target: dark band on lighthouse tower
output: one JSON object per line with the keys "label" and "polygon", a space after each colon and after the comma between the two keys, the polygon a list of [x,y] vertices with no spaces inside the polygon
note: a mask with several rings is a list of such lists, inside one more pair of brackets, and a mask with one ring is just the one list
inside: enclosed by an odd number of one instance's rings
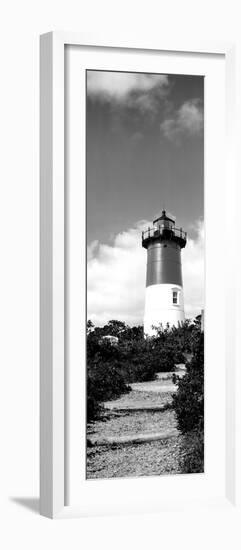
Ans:
{"label": "dark band on lighthouse tower", "polygon": [[152,327],[158,327],[161,323],[164,329],[167,324],[176,326],[184,321],[184,307],[181,256],[181,249],[186,246],[187,238],[187,234],[181,229],[175,228],[175,219],[163,210],[161,216],[153,221],[153,227],[147,230],[142,232],[142,246],[147,249],[147,262],[146,285],[144,327],[144,333],[150,336],[155,334],[155,329]]}

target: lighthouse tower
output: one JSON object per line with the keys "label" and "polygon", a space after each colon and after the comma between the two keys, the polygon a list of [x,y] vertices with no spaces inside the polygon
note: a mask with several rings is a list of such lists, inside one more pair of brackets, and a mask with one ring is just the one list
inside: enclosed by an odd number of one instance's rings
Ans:
{"label": "lighthouse tower", "polygon": [[142,232],[142,246],[147,249],[147,263],[146,286],[145,302],[144,331],[146,335],[151,336],[155,334],[155,327],[161,325],[165,328],[167,324],[176,326],[184,320],[184,308],[182,274],[181,257],[181,249],[185,247],[187,239],[187,234],[181,229],[175,228],[175,219],[163,210],[160,216],[153,221],[153,226]]}

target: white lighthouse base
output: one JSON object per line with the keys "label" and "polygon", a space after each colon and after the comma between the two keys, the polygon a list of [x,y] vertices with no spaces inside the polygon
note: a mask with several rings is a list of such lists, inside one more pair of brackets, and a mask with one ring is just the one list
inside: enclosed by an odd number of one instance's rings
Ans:
{"label": "white lighthouse base", "polygon": [[167,323],[170,327],[177,326],[185,320],[184,310],[183,291],[182,286],[170,284],[157,284],[146,287],[145,301],[144,330],[145,335],[152,336],[156,334],[156,331],[154,327],[159,327],[161,323],[163,328],[167,328]]}

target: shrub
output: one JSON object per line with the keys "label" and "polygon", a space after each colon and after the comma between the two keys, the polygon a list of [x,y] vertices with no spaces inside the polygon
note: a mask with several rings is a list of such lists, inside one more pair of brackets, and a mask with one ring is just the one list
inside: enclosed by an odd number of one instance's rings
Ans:
{"label": "shrub", "polygon": [[176,382],[178,386],[177,392],[173,396],[173,405],[176,415],[179,429],[184,436],[180,456],[180,465],[184,473],[197,472],[202,472],[204,463],[204,335],[200,330],[198,335],[196,332],[193,342],[193,356],[191,362],[187,364],[187,371],[182,379],[177,377]]}
{"label": "shrub", "polygon": [[183,473],[200,473],[204,472],[204,434],[203,429],[195,429],[185,434],[183,439],[181,447],[179,463]]}
{"label": "shrub", "polygon": [[98,418],[99,414],[100,414],[101,408],[99,404],[91,392],[87,392],[87,420],[88,422],[97,418]]}
{"label": "shrub", "polygon": [[[95,327],[90,320],[87,324],[87,388],[88,400],[87,405],[88,419],[97,417],[100,409],[99,405],[102,401],[113,399],[130,390],[129,383],[154,380],[157,372],[174,372],[176,363],[185,362],[184,353],[189,351],[192,344],[197,337],[198,323],[192,323],[188,321],[176,328],[168,329],[161,326],[157,329],[157,335],[151,338],[144,338],[143,326],[130,327],[124,323],[116,320],[111,320],[103,327]],[[111,337],[115,337],[115,346],[112,340]]]}
{"label": "shrub", "polygon": [[173,396],[173,403],[177,418],[179,429],[184,433],[188,432],[196,428],[203,429],[204,417],[204,338],[203,333],[200,333],[199,340],[194,347],[193,359],[186,365],[187,371],[183,378],[178,380],[178,390]]}

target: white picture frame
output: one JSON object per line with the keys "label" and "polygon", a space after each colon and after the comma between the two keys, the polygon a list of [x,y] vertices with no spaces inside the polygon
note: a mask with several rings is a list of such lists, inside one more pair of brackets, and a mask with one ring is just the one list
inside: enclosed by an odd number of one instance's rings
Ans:
{"label": "white picture frame", "polygon": [[[234,44],[203,44],[164,42],[158,38],[110,38],[64,32],[54,32],[41,36],[40,47],[40,249],[40,510],[42,514],[52,518],[80,513],[76,507],[66,506],[66,497],[68,490],[66,483],[66,446],[67,437],[65,407],[65,387],[66,383],[65,360],[66,305],[65,286],[65,124],[65,46],[69,45],[150,51],[178,52],[187,54],[215,54],[224,56],[226,76],[226,173],[228,177],[229,209],[230,214],[235,220],[236,214],[236,146],[235,119],[237,115],[235,104],[236,83],[235,48]],[[215,499],[220,505],[238,504],[241,495],[240,470],[239,465],[241,439],[236,420],[240,411],[240,390],[236,383],[238,376],[238,369],[236,349],[237,333],[237,312],[235,308],[235,287],[233,275],[235,271],[235,238],[227,250],[226,282],[232,281],[231,285],[227,283],[228,292],[225,302],[227,320],[225,333],[226,347],[226,411],[225,415],[226,429],[226,483],[225,496]],[[208,505],[211,501],[209,497],[202,499],[202,504]],[[189,506],[195,504],[190,499]]]}

